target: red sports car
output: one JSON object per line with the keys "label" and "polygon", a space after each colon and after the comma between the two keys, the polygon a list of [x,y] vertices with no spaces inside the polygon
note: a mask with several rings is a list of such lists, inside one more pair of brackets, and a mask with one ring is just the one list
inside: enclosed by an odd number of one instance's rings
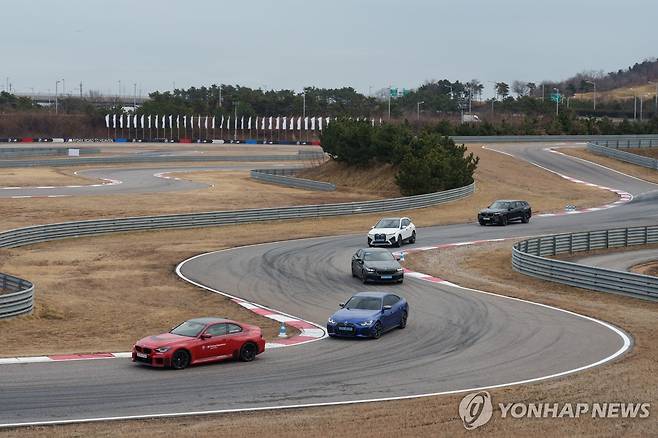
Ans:
{"label": "red sports car", "polygon": [[176,369],[182,369],[192,364],[206,363],[231,358],[247,362],[252,360],[265,350],[265,342],[259,327],[221,318],[213,318],[209,317],[189,320],[177,326],[167,333],[146,337],[135,343],[132,352],[132,361],[142,363],[155,367],[170,367]]}

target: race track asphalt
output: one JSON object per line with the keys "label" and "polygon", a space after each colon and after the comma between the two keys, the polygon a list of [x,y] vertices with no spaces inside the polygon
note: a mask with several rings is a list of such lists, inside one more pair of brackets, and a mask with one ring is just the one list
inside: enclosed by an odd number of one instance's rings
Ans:
{"label": "race track asphalt", "polygon": [[[124,168],[108,168],[80,171],[78,175],[90,178],[89,184],[81,184],[72,186],[28,187],[13,188],[9,187],[0,187],[0,198],[60,196],[109,195],[124,194],[155,193],[203,189],[209,187],[207,184],[199,183],[182,179],[167,178],[168,174],[186,172],[215,171],[245,171],[264,166],[252,163],[240,164],[236,163],[217,166],[198,166],[190,165],[174,167]],[[265,167],[271,168],[282,167],[291,168],[300,166],[296,163],[268,163]]]}
{"label": "race track asphalt", "polygon": [[[39,364],[7,365],[0,369],[0,424],[151,415],[366,400],[463,390],[544,378],[586,368],[617,355],[624,349],[624,336],[604,324],[556,309],[490,294],[407,278],[403,285],[365,286],[350,276],[349,261],[352,253],[365,244],[365,234],[271,243],[217,252],[195,258],[181,266],[182,274],[198,283],[323,325],[338,304],[357,291],[382,289],[400,294],[410,302],[410,320],[406,330],[396,330],[375,341],[328,339],[302,345],[268,351],[251,364],[231,362],[190,368],[182,372],[155,370],[135,365],[125,359]],[[474,223],[418,229],[418,243],[405,248],[465,241],[607,228],[615,226],[637,226],[654,224],[658,209],[658,186],[543,150],[544,144],[492,146],[550,169],[593,183],[624,190],[637,196],[636,200],[614,208],[583,214],[533,218],[529,224],[516,224],[505,227],[481,227]]]}

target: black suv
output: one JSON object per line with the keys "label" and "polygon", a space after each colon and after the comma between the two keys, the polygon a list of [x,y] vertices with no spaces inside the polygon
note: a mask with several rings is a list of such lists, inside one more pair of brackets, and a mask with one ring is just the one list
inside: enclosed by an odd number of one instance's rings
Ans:
{"label": "black suv", "polygon": [[480,225],[492,224],[505,225],[510,221],[519,220],[523,223],[528,223],[532,215],[531,207],[529,205],[527,201],[511,200],[497,200],[487,208],[480,211],[478,215],[478,221]]}

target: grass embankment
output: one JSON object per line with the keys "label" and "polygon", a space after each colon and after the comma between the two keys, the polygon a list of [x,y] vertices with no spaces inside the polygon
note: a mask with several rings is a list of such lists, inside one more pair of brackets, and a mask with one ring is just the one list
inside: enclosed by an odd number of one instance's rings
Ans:
{"label": "grass embankment", "polygon": [[[565,154],[590,161],[641,179],[658,184],[658,171],[648,168],[624,162],[608,157],[595,154],[590,152],[584,148],[559,148],[558,150]],[[641,149],[644,151],[650,151],[651,153],[658,154],[658,149],[654,150]],[[639,149],[626,149],[626,151],[636,153]],[[658,158],[657,154],[654,158]]]}
{"label": "grass embankment", "polygon": [[358,193],[366,193],[375,194],[385,197],[397,197],[401,196],[400,190],[395,181],[395,176],[396,170],[391,164],[378,165],[377,167],[364,169],[356,167],[350,167],[338,162],[332,160],[326,162],[320,166],[304,170],[297,176],[304,178],[329,182],[335,184],[338,190],[348,191]]}

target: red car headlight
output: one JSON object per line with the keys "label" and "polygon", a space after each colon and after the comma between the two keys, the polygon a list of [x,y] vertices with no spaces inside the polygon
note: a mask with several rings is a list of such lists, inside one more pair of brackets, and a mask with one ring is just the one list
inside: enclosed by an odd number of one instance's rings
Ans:
{"label": "red car headlight", "polygon": [[160,348],[155,348],[154,351],[158,353],[164,353],[170,350],[172,348],[170,347],[158,347]]}

